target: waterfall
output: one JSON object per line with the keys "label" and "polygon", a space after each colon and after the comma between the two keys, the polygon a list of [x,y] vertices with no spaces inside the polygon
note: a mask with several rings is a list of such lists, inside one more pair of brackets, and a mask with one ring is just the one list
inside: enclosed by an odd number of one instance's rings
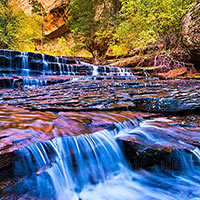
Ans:
{"label": "waterfall", "polygon": [[[136,78],[130,70],[126,68],[114,67],[109,66],[103,66],[93,65],[88,63],[82,62],[79,63],[86,66],[87,66],[91,69],[92,73],[92,76],[97,76],[101,75],[112,76],[114,75],[119,76],[131,76],[135,78]],[[111,70],[110,71],[109,74],[106,70],[107,67]],[[102,68],[103,70],[103,72],[99,72],[99,68]]]}
{"label": "waterfall", "polygon": [[21,76],[29,76],[29,71],[31,70],[27,69],[21,69]]}
{"label": "waterfall", "polygon": [[70,75],[71,73],[71,75],[75,75],[74,66],[72,65],[70,65],[71,71]]}
{"label": "waterfall", "polygon": [[99,75],[98,70],[98,66],[93,65],[93,71],[92,76],[98,76]]}
{"label": "waterfall", "polygon": [[42,80],[30,78],[24,78],[23,81],[23,85],[24,89],[33,89],[38,87],[42,87],[44,85]]}
{"label": "waterfall", "polygon": [[[43,76],[63,75],[78,76],[84,76],[88,78],[90,76],[94,80],[98,79],[98,76],[104,76],[103,79],[116,77],[127,78],[127,77],[137,79],[133,74],[130,69],[126,68],[115,67],[107,65],[95,65],[84,62],[77,61],[73,57],[68,60],[62,57],[54,57],[49,55],[29,52],[25,52],[6,50],[1,50],[0,63],[2,67],[1,72],[1,76],[10,77],[17,75],[20,80],[18,82],[20,84],[16,84],[16,88],[17,87],[22,84],[21,83],[25,76],[26,77],[34,76],[33,79],[38,79],[34,77]],[[23,83],[31,83],[31,81],[29,80],[27,81],[23,81]],[[78,81],[83,80],[78,77],[77,79],[73,79]],[[64,76],[59,78],[64,80],[66,77]],[[47,79],[51,77],[49,77],[43,77]]]}
{"label": "waterfall", "polygon": [[21,59],[22,57],[21,63],[22,69],[29,69],[28,56],[28,52],[21,52]]}
{"label": "waterfall", "polygon": [[8,55],[9,61],[9,67],[12,67],[12,64],[13,58],[11,54],[11,51],[9,51],[9,57]]}
{"label": "waterfall", "polygon": [[92,72],[92,76],[96,76],[100,75],[98,71],[99,67],[97,65],[93,65],[85,62],[80,62],[80,64],[84,65],[88,67],[89,67]]}
{"label": "waterfall", "polygon": [[199,161],[200,161],[200,149],[198,148],[196,148],[190,151],[196,156]]}
{"label": "waterfall", "polygon": [[[76,136],[57,138],[44,142],[38,142],[18,150],[17,153],[17,161],[15,164],[16,177],[25,177],[24,182],[15,186],[14,191],[19,194],[26,194],[23,198],[27,197],[36,197],[40,199],[75,200],[130,200],[134,199],[141,200],[150,200],[154,199],[159,200],[172,200],[193,199],[200,197],[200,193],[199,189],[200,185],[199,160],[197,166],[194,162],[194,156],[199,158],[200,151],[197,147],[191,150],[192,154],[184,150],[175,150],[171,158],[175,165],[180,164],[183,166],[180,171],[174,171],[166,170],[167,174],[160,169],[156,168],[148,172],[144,170],[134,171],[130,170],[122,152],[121,147],[116,141],[123,136],[139,137],[151,142],[154,141],[153,145],[158,144],[163,138],[158,136],[167,129],[153,125],[147,120],[139,119],[115,124],[116,129],[99,131],[89,135],[88,134]],[[176,133],[174,127],[170,132]]]}
{"label": "waterfall", "polygon": [[56,57],[56,62],[59,68],[59,74],[61,75],[65,72],[62,70],[62,66],[60,62],[59,61],[59,57]]}
{"label": "waterfall", "polygon": [[43,75],[52,75],[52,71],[53,70],[49,69],[49,65],[47,61],[45,59],[45,54],[42,54],[42,64],[43,62],[42,69]]}
{"label": "waterfall", "polygon": [[21,64],[20,62],[21,67],[20,65],[21,71],[21,76],[29,76],[30,69],[29,68],[28,56],[28,52],[20,52],[22,53],[18,56],[15,56],[21,58]]}
{"label": "waterfall", "polygon": [[[51,141],[35,143],[18,151],[18,157],[20,161],[16,165],[16,171],[23,174],[23,176],[28,176],[29,178],[24,184],[23,188],[29,190],[31,194],[36,192],[41,198],[49,194],[50,199],[55,193],[57,199],[69,199],[65,197],[69,191],[71,194],[80,192],[89,185],[94,185],[107,180],[124,170],[124,159],[121,151],[115,140],[108,131],[100,131],[102,132],[97,132],[91,135],[83,135],[71,137],[56,138]],[[52,194],[50,194],[49,187],[51,188]]]}

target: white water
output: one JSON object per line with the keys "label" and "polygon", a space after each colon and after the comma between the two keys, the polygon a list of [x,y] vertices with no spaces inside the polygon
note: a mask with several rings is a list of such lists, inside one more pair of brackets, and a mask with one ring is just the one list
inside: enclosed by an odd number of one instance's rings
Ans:
{"label": "white water", "polygon": [[[76,65],[85,65],[83,66],[74,66],[74,64],[67,64],[68,62],[67,60],[59,57],[55,57],[54,61],[52,61],[53,57],[48,57],[50,56],[44,54],[38,55],[33,55],[26,52],[18,52],[7,50],[3,50],[1,58],[2,68],[3,70],[7,70],[6,72],[2,72],[2,76],[11,77],[16,74],[22,76],[23,82],[23,88],[33,89],[44,85],[40,78],[36,78],[35,76],[39,76],[66,75],[74,76],[78,75],[87,77],[84,79],[90,79],[90,77],[94,80],[96,80],[97,76],[104,76],[105,80],[108,77],[122,76],[123,78],[127,76],[130,78],[136,78],[129,69],[125,68],[113,67],[109,66],[93,65],[88,63],[76,61]],[[11,83],[11,89],[15,89],[14,86],[18,86]],[[73,79],[78,81],[83,79],[77,79]],[[32,73],[34,76],[34,78],[31,78]],[[89,77],[88,74],[91,74]]]}
{"label": "white water", "polygon": [[21,60],[22,69],[29,69],[28,56],[28,52],[21,52],[21,54],[22,62]]}
{"label": "white water", "polygon": [[[176,172],[170,171],[164,173],[156,167],[151,173],[144,170],[134,171],[130,170],[127,164],[120,147],[115,139],[124,135],[137,133],[139,129],[143,129],[142,133],[146,139],[152,141],[156,140],[156,133],[152,137],[152,132],[144,133],[148,123],[137,120],[116,124],[116,129],[109,131],[105,130],[89,135],[83,135],[70,137],[58,138],[46,142],[33,144],[18,151],[18,157],[20,162],[16,163],[15,171],[19,172],[27,177],[24,184],[19,185],[14,189],[20,193],[28,197],[33,196],[39,197],[39,199],[76,200],[130,200],[134,199],[139,200],[185,200],[189,199],[196,200],[200,198],[200,180],[199,165],[193,164],[193,155],[181,150],[177,150],[173,159],[178,162],[183,166],[183,171]],[[193,149],[193,154],[199,158],[199,148]],[[153,126],[158,132],[163,128]]]}
{"label": "white water", "polygon": [[60,62],[59,61],[59,57],[56,57],[56,62],[59,68],[59,73],[61,76],[64,72],[64,69],[63,71],[62,66]]}
{"label": "white water", "polygon": [[[100,66],[91,64],[83,62],[80,62],[80,64],[87,66],[92,70],[92,76],[106,75],[107,76],[131,76],[135,77],[129,69],[125,68],[106,66]],[[110,70],[110,72],[106,72],[106,67],[108,67]],[[99,68],[101,67],[103,70],[103,72],[99,72]]]}
{"label": "white water", "polygon": [[[107,130],[103,132],[98,132],[92,135],[82,135],[74,137],[59,138],[43,143],[36,143],[28,147],[24,148],[18,152],[22,162],[16,165],[16,170],[20,171],[26,175],[31,176],[31,179],[27,179],[26,186],[32,187],[36,187],[35,189],[40,197],[45,196],[48,192],[46,187],[48,183],[56,195],[56,199],[67,199],[65,191],[75,194],[81,191],[89,186],[103,182],[125,171],[124,159],[121,151],[115,140],[113,138]],[[40,172],[38,176],[34,175],[37,170],[42,171],[46,167],[48,168],[44,172]],[[32,155],[35,161],[32,161],[31,157]]]}
{"label": "white water", "polygon": [[42,87],[44,85],[42,80],[30,78],[28,77],[29,78],[24,78],[23,81],[23,85],[24,89],[34,89],[38,87]]}

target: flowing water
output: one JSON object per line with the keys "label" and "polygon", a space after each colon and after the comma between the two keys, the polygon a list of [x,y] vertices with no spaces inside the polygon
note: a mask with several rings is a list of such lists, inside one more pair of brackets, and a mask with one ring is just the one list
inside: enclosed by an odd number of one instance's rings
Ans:
{"label": "flowing water", "polygon": [[[43,142],[37,142],[20,149],[16,152],[17,156],[17,161],[14,169],[16,177],[25,177],[23,182],[13,187],[5,189],[17,195],[23,195],[18,199],[46,199],[69,200],[130,200],[134,199],[139,200],[174,200],[191,199],[196,200],[200,198],[200,162],[200,150],[191,144],[188,144],[179,138],[177,139],[180,144],[186,144],[187,150],[177,148],[172,156],[174,163],[179,163],[180,169],[173,170],[154,166],[150,171],[142,170],[131,170],[121,149],[122,146],[117,143],[119,139],[127,136],[144,138],[147,144],[168,145],[168,141],[164,142],[164,138],[172,134],[183,133],[190,130],[184,128],[170,127],[169,128],[156,126],[154,120],[145,120],[139,118],[134,120],[116,123],[114,129],[107,129],[95,132],[92,134],[84,134],[73,136],[58,137],[54,139]],[[191,130],[191,135],[199,134],[198,130]],[[167,136],[162,135],[166,133]]]}
{"label": "flowing water", "polygon": [[[90,64],[73,60],[68,60],[67,58],[55,57],[43,54],[35,54],[26,52],[22,52],[5,50],[0,50],[0,78],[4,76],[3,82],[4,88],[9,88],[14,89],[16,76],[17,75],[21,82],[22,78],[22,85],[24,89],[32,89],[43,86],[42,79],[47,79],[50,77],[58,76],[62,75],[64,80],[68,78],[65,76],[73,76],[74,79],[78,76],[84,76],[88,78],[100,76],[113,77],[113,76],[124,77],[130,77],[135,78],[134,74],[129,69],[125,68],[97,65]],[[8,84],[6,78],[10,77],[11,84]],[[13,74],[14,76],[14,81],[13,78]]]}
{"label": "flowing water", "polygon": [[[0,200],[12,200],[16,199],[23,200],[37,199],[46,200],[170,200],[195,200],[200,199],[200,152],[199,148],[200,134],[200,127],[183,127],[179,124],[173,124],[172,120],[165,118],[144,120],[145,114],[130,112],[93,112],[89,113],[63,112],[58,113],[26,111],[21,109],[4,106],[0,106],[0,168],[0,180],[8,176],[15,184],[0,184]],[[9,84],[11,89],[15,89],[16,75],[22,80],[23,89],[32,89],[46,85],[46,78],[56,75],[69,76],[73,82],[81,80],[96,79],[99,75],[109,79],[115,76],[122,78],[136,78],[129,69],[109,66],[99,66],[77,61],[71,62],[65,58],[53,57],[47,55],[22,52],[16,52],[1,50],[2,57],[0,57],[2,78],[11,77]]]}

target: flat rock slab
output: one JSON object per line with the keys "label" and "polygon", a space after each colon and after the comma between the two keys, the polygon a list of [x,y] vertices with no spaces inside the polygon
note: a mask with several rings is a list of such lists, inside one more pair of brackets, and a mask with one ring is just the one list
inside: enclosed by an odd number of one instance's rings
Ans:
{"label": "flat rock slab", "polygon": [[[52,139],[56,137],[67,136],[71,136],[83,134],[89,134],[105,129],[109,128],[114,129],[116,123],[132,120],[138,117],[142,117],[144,118],[154,116],[156,114],[123,111],[103,112],[61,112],[57,114],[50,112],[28,111],[23,109],[10,107],[5,105],[0,107],[0,169],[6,168],[14,162],[15,158],[13,152],[18,149],[36,142],[40,142],[45,141]],[[2,175],[0,172],[0,177]]]}
{"label": "flat rock slab", "polygon": [[138,111],[157,112],[167,113],[191,110],[198,110],[200,107],[200,80],[169,80],[147,79],[121,79],[123,78],[104,79],[99,77],[97,80],[90,80],[86,79],[75,81],[69,81],[44,87],[45,86],[34,89],[29,89],[23,90],[19,89],[13,90],[1,90],[0,97],[1,103],[30,110],[57,111],[55,112],[64,111],[88,111],[123,110],[127,110],[129,109]]}

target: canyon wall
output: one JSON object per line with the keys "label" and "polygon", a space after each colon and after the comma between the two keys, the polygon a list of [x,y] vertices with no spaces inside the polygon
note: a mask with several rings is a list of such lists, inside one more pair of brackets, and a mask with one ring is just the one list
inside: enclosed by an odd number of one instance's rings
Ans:
{"label": "canyon wall", "polygon": [[[67,32],[67,28],[65,25],[65,23],[68,17],[68,7],[67,9],[68,0],[38,0],[42,5],[44,9],[45,13],[47,13],[47,14],[44,18],[44,26],[45,30],[44,33],[46,37],[51,38],[57,37],[60,36],[66,32]],[[23,10],[28,13],[31,13],[31,7],[29,3],[29,0],[18,0],[18,2]]]}
{"label": "canyon wall", "polygon": [[189,11],[183,21],[182,38],[182,40],[184,45],[190,52],[194,62],[199,64],[200,60],[200,23],[200,4],[198,1]]}

